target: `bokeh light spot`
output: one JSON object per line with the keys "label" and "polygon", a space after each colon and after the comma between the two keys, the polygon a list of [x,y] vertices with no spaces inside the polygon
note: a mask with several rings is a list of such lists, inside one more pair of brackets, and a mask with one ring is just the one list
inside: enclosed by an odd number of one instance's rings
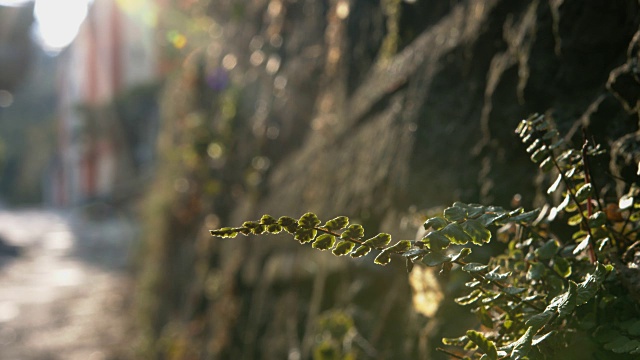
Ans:
{"label": "bokeh light spot", "polygon": [[13,96],[10,91],[4,90],[0,90],[0,107],[5,108],[11,106],[13,102]]}
{"label": "bokeh light spot", "polygon": [[235,55],[231,54],[226,54],[222,60],[222,64],[225,69],[230,70],[234,69],[236,67],[237,63],[237,59]]}

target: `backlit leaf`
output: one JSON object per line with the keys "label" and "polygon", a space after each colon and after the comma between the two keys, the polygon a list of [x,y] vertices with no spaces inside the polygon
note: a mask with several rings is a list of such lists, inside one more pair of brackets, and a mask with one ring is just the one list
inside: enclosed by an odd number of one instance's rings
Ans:
{"label": "backlit leaf", "polygon": [[459,252],[459,253],[452,256],[451,257],[451,261],[454,262],[463,259],[467,256],[471,254],[472,250],[469,248],[462,248]]}
{"label": "backlit leaf", "polygon": [[314,213],[309,212],[305,214],[298,220],[298,225],[302,227],[308,228],[312,228],[317,226],[320,224],[320,220],[318,218]]}
{"label": "backlit leaf", "polygon": [[296,230],[294,237],[294,239],[298,240],[299,242],[303,244],[309,242],[313,240],[317,234],[317,230],[308,228],[305,228],[301,227]]}
{"label": "backlit leaf", "polygon": [[364,242],[365,244],[374,248],[382,248],[388,245],[391,240],[391,235],[390,235],[386,233],[380,233],[375,236],[374,237],[369,239]]}
{"label": "backlit leaf", "polygon": [[392,246],[385,249],[384,251],[396,253],[400,253],[404,252],[408,250],[412,247],[412,242],[408,240],[403,240],[398,242]]}
{"label": "backlit leaf", "polygon": [[[503,296],[503,293],[499,293],[496,293],[490,296],[487,296],[481,300],[483,305],[490,304],[494,303],[495,301]],[[489,324],[484,326],[491,327],[492,327],[492,320],[486,324]],[[481,321],[483,320],[481,317]],[[484,295],[489,295],[487,294],[486,294]]]}
{"label": "backlit leaf", "polygon": [[557,206],[555,207],[557,212],[564,210],[570,202],[571,198],[570,194],[568,193],[567,193],[564,198],[562,202]]}
{"label": "backlit leaf", "polygon": [[445,209],[443,214],[446,219],[450,221],[459,221],[465,219],[466,215],[466,213],[465,209],[458,207],[453,206],[455,207],[449,207]]}
{"label": "backlit leaf", "polygon": [[328,234],[322,234],[316,238],[312,245],[312,247],[320,250],[326,250],[330,249],[334,246],[335,242],[336,241],[335,236]]}
{"label": "backlit leaf", "polygon": [[367,246],[363,245],[361,245],[353,251],[350,255],[352,258],[356,258],[364,256],[368,254],[371,250],[371,248]]}
{"label": "backlit leaf", "polygon": [[389,263],[391,259],[391,253],[387,251],[383,251],[374,259],[374,263],[380,265],[385,265]]}
{"label": "backlit leaf", "polygon": [[[564,151],[557,157],[557,160],[558,162],[562,162],[572,156],[576,151],[573,149],[569,149]],[[571,175],[567,175],[567,177],[571,177]]]}
{"label": "backlit leaf", "polygon": [[[460,224],[456,223],[452,223],[448,225],[443,229],[439,232],[449,239],[452,243],[462,245],[466,244],[471,241],[471,237],[465,232]],[[473,221],[472,219],[468,221]]]}
{"label": "backlit leaf", "polygon": [[264,225],[269,225],[276,224],[277,222],[277,220],[271,216],[264,214],[260,220],[260,223]]}
{"label": "backlit leaf", "polygon": [[619,199],[619,201],[618,205],[620,210],[624,210],[631,207],[633,205],[634,201],[634,199],[632,195],[626,194]]}
{"label": "backlit leaf", "polygon": [[536,346],[548,338],[556,333],[556,331],[551,331],[543,335],[535,336],[532,342],[532,346]]}
{"label": "backlit leaf", "polygon": [[580,213],[574,215],[567,220],[568,225],[572,226],[576,226],[580,224],[583,220],[582,214]]}
{"label": "backlit leaf", "polygon": [[554,265],[553,267],[556,272],[560,275],[565,278],[568,278],[572,273],[572,268],[570,263],[565,258],[558,256],[557,255],[554,259]]}
{"label": "backlit leaf", "polygon": [[551,156],[548,156],[545,160],[540,163],[539,168],[545,173],[550,171],[554,166],[553,160]]}
{"label": "backlit leaf", "polygon": [[469,219],[461,225],[464,232],[469,235],[470,238],[473,243],[480,245],[483,243],[487,243],[490,241],[492,234],[481,222],[477,220]]}
{"label": "backlit leaf", "polygon": [[549,152],[546,146],[542,146],[542,147],[535,151],[531,156],[531,161],[535,163],[537,163],[541,161],[546,158],[549,154]]}
{"label": "backlit leaf", "polygon": [[512,349],[510,355],[512,360],[518,360],[522,359],[527,356],[531,349],[532,345],[533,333],[534,335],[533,329],[530,325],[526,332],[516,341],[507,346]]}
{"label": "backlit leaf", "polygon": [[553,298],[548,308],[555,308],[560,318],[566,317],[572,313],[576,305],[577,295],[577,284],[570,280],[569,283],[569,289],[565,292]]}
{"label": "backlit leaf", "polygon": [[525,132],[528,127],[528,122],[525,120],[521,120],[517,127],[515,131],[516,134],[521,135]]}
{"label": "backlit leaf", "polygon": [[[253,221],[246,221],[241,225],[244,227],[249,229],[253,229],[259,227],[260,225],[260,223]],[[295,222],[295,219],[294,220]]]}
{"label": "backlit leaf", "polygon": [[559,186],[561,182],[562,178],[561,174],[559,174],[557,178],[552,185],[548,188],[547,193],[548,194],[550,194],[556,191]]}
{"label": "backlit leaf", "polygon": [[596,267],[593,273],[587,274],[584,281],[583,281],[577,285],[577,292],[576,305],[579,306],[587,302],[594,297],[600,286],[604,281],[608,272],[606,267],[601,264],[602,263],[597,263]]}
{"label": "backlit leaf", "polygon": [[353,225],[349,225],[347,229],[340,235],[341,239],[359,239],[363,237],[364,235],[364,230],[362,226],[358,224],[351,224]]}
{"label": "backlit leaf", "polygon": [[261,224],[256,227],[251,229],[251,233],[258,235],[264,233],[266,230],[266,226]]}
{"label": "backlit leaf", "polygon": [[591,183],[586,183],[579,188],[575,195],[576,199],[579,203],[581,203],[591,196],[593,191],[593,188]]}
{"label": "backlit leaf", "polygon": [[468,263],[462,267],[462,270],[468,272],[472,273],[476,272],[480,272],[486,270],[488,267],[489,266],[478,263]]}
{"label": "backlit leaf", "polygon": [[444,345],[455,346],[462,346],[469,340],[467,336],[460,336],[462,337],[454,338],[442,338],[442,341]]}
{"label": "backlit leaf", "polygon": [[522,207],[518,207],[518,208],[507,213],[509,217],[514,217],[523,213],[524,213],[524,208]]}
{"label": "backlit leaf", "polygon": [[470,204],[466,207],[467,217],[468,218],[476,218],[481,215],[485,213],[486,210],[485,207],[479,204]]}
{"label": "backlit leaf", "polygon": [[435,251],[445,249],[449,246],[450,240],[439,231],[433,231],[423,238],[423,243],[424,241],[429,249],[430,249]]}
{"label": "backlit leaf", "polygon": [[332,231],[339,230],[345,228],[349,224],[349,220],[348,217],[344,216],[340,216],[328,221],[327,222],[324,226],[327,230]]}
{"label": "backlit leaf", "polygon": [[527,153],[531,153],[535,151],[542,143],[540,139],[537,139],[529,145],[526,150]]}
{"label": "backlit leaf", "polygon": [[296,231],[298,227],[298,223],[296,219],[287,216],[283,216],[279,218],[278,223],[280,225],[284,228],[283,229],[292,234],[294,234]]}
{"label": "backlit leaf", "polygon": [[425,230],[430,230],[428,229],[432,228],[436,230],[439,230],[445,227],[448,223],[446,220],[440,217],[433,217],[429,219],[423,224]]}
{"label": "backlit leaf", "polygon": [[584,238],[573,251],[573,254],[576,255],[580,254],[583,251],[588,247],[590,240],[591,239],[589,235],[586,235],[588,236]]}
{"label": "backlit leaf", "polygon": [[415,260],[417,259],[421,259],[424,255],[428,254],[430,251],[420,248],[421,249],[416,249],[414,248],[402,253],[402,256]]}
{"label": "backlit leaf", "polygon": [[529,211],[530,212],[525,212],[515,216],[510,217],[510,221],[524,223],[529,223],[535,220],[536,220],[540,213],[541,209],[538,209],[540,208]]}
{"label": "backlit leaf", "polygon": [[526,325],[533,328],[534,332],[538,330],[548,323],[555,315],[555,310],[551,309],[548,309],[543,312],[532,316],[527,320],[525,322]]}
{"label": "backlit leaf", "polygon": [[434,252],[432,251],[424,256],[422,260],[422,261],[425,265],[433,267],[434,266],[438,266],[446,262],[450,261],[450,257],[445,254],[441,252]]}
{"label": "backlit leaf", "polygon": [[570,201],[568,205],[566,206],[565,211],[568,213],[576,212],[579,208],[578,209],[578,205],[571,201]]}
{"label": "backlit leaf", "polygon": [[233,228],[226,227],[216,230],[210,230],[210,234],[213,236],[225,238],[235,238],[238,234],[239,232]]}
{"label": "backlit leaf", "polygon": [[469,294],[465,296],[456,298],[453,300],[460,305],[467,305],[471,304],[479,299],[482,295],[482,291],[479,289],[475,289]]}
{"label": "backlit leaf", "polygon": [[506,279],[506,278],[512,274],[510,272],[504,273],[502,273],[502,274],[498,272],[500,268],[499,267],[496,267],[492,270],[485,274],[485,278],[488,280],[498,281],[502,281]]}
{"label": "backlit leaf", "polygon": [[590,228],[594,228],[599,227],[605,225],[607,219],[605,213],[601,211],[598,211],[594,213],[588,218],[588,223]]}
{"label": "backlit leaf", "polygon": [[355,243],[348,241],[340,241],[332,251],[334,255],[339,256],[345,255],[352,251],[355,245]]}
{"label": "backlit leaf", "polygon": [[587,236],[588,234],[589,233],[583,230],[579,230],[575,232],[574,232],[572,236],[573,241],[574,240],[578,240]]}
{"label": "backlit leaf", "polygon": [[477,220],[483,224],[484,226],[488,226],[496,222],[498,222],[508,217],[508,214],[505,212],[502,212],[498,213],[486,213],[480,216]]}
{"label": "backlit leaf", "polygon": [[495,343],[492,341],[487,339],[482,333],[472,330],[468,330],[466,333],[467,337],[474,343],[487,355],[488,359],[493,360],[497,360],[498,358],[497,349]]}

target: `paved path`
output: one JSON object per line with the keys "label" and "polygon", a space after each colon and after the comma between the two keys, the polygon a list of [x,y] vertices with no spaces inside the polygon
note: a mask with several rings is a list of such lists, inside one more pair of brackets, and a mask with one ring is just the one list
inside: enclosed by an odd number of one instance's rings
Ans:
{"label": "paved path", "polygon": [[131,222],[122,217],[111,217],[99,221],[87,219],[79,213],[68,213],[39,210],[24,210],[16,211],[0,210],[0,360],[110,360],[131,358],[131,333],[125,320],[131,317],[131,296],[133,285],[128,269],[129,255],[137,231]]}

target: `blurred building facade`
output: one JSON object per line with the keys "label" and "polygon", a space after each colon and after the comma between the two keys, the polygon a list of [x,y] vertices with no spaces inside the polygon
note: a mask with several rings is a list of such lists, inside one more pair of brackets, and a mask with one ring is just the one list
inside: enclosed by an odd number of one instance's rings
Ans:
{"label": "blurred building facade", "polygon": [[32,59],[33,48],[34,46],[30,36],[30,28],[34,20],[33,11],[33,3],[28,3],[22,6],[14,7],[4,6],[0,5],[0,90],[11,91],[21,82],[26,74]]}
{"label": "blurred building facade", "polygon": [[[60,56],[58,87],[59,102],[56,127],[58,142],[57,151],[44,185],[45,203],[56,206],[71,206],[98,200],[102,201],[112,199],[118,194],[125,196],[130,191],[137,186],[153,158],[153,151],[158,120],[155,93],[158,76],[156,61],[155,33],[153,22],[147,21],[148,16],[141,16],[125,6],[126,2],[115,0],[95,0],[75,40]],[[152,1],[140,0],[135,3],[152,3]]]}

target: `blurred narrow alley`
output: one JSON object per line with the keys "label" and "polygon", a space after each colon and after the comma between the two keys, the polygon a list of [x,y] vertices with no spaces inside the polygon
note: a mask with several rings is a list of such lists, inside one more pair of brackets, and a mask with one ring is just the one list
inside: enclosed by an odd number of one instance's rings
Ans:
{"label": "blurred narrow alley", "polygon": [[129,263],[128,254],[137,230],[127,218],[117,216],[96,214],[90,217],[87,212],[35,210],[0,210],[0,350],[0,359],[43,360],[67,359],[98,360],[128,358],[132,342],[128,333],[126,320],[131,314],[130,304],[133,285],[131,275],[126,270]]}

